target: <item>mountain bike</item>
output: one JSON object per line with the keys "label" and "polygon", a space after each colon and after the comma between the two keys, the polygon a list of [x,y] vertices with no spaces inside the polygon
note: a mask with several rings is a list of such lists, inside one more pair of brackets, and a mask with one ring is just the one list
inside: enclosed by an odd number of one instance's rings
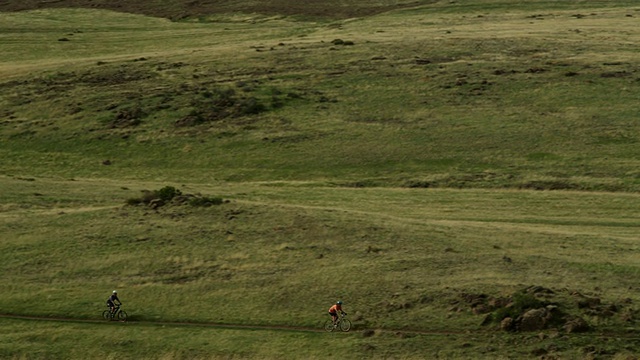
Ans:
{"label": "mountain bike", "polygon": [[346,314],[340,314],[335,324],[333,323],[332,319],[327,320],[324,325],[324,329],[328,332],[332,332],[335,330],[340,330],[344,332],[348,332],[351,328],[352,324],[350,320],[346,318]]}
{"label": "mountain bike", "polygon": [[121,310],[121,305],[117,305],[112,313],[110,309],[103,311],[102,316],[105,320],[113,321],[112,320],[126,321],[127,317],[128,317],[127,313],[123,310]]}

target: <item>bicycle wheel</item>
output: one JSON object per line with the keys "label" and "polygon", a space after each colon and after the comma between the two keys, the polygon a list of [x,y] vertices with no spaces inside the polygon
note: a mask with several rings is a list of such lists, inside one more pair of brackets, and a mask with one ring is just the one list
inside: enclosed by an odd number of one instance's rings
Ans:
{"label": "bicycle wheel", "polygon": [[111,317],[110,310],[104,310],[102,314],[103,319],[107,320],[111,320]]}
{"label": "bicycle wheel", "polygon": [[350,330],[352,325],[350,320],[346,319],[342,319],[339,326],[342,331],[347,332]]}
{"label": "bicycle wheel", "polygon": [[122,310],[120,310],[117,315],[118,320],[122,321],[126,321],[127,317],[128,316],[126,312]]}
{"label": "bicycle wheel", "polygon": [[332,332],[334,330],[334,326],[332,320],[327,320],[324,324],[324,329],[328,332]]}

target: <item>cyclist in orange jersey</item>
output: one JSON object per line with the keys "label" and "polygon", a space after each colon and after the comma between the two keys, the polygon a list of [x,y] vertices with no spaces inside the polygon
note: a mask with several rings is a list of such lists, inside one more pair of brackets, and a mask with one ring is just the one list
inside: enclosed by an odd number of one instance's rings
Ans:
{"label": "cyclist in orange jersey", "polygon": [[335,327],[336,323],[336,322],[338,318],[338,315],[339,311],[342,315],[348,315],[342,309],[342,301],[338,300],[334,305],[330,307],[329,312],[329,314],[332,318],[332,320]]}

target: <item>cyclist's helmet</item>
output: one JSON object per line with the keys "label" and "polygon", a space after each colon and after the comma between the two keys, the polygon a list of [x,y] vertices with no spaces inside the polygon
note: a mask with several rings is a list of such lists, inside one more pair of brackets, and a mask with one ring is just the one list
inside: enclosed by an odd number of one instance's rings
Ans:
{"label": "cyclist's helmet", "polygon": [[342,305],[343,304],[342,301],[338,300],[336,304],[338,305]]}
{"label": "cyclist's helmet", "polygon": [[115,290],[113,290],[112,294],[117,294],[117,291]]}

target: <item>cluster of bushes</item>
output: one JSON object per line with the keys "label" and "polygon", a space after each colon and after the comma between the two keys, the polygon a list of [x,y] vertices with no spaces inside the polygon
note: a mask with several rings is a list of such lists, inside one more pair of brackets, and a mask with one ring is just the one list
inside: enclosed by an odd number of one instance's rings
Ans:
{"label": "cluster of bushes", "polygon": [[110,122],[109,126],[111,129],[116,128],[134,127],[139,125],[142,123],[142,119],[147,116],[146,112],[139,106],[134,106],[136,107],[131,107],[120,109],[115,116],[115,118]]}
{"label": "cluster of bushes", "polygon": [[591,317],[610,318],[619,313],[620,319],[626,322],[631,321],[633,317],[633,309],[623,309],[623,305],[609,304],[602,304],[600,298],[588,297],[574,291],[570,292],[565,290],[567,294],[558,294],[552,290],[539,286],[531,286],[516,292],[511,296],[494,298],[483,294],[461,294],[463,301],[471,305],[473,314],[487,314],[482,322],[482,325],[494,325],[495,330],[523,332],[549,329],[562,330],[567,333],[584,332],[592,329],[591,325],[583,317]]}
{"label": "cluster of bushes", "polygon": [[142,196],[128,199],[126,203],[131,206],[144,205],[154,208],[158,208],[168,204],[180,205],[184,205],[184,204],[197,207],[207,207],[215,205],[220,205],[226,202],[221,197],[212,197],[200,195],[188,194],[184,194],[178,189],[172,186],[166,186],[160,189],[152,191],[146,190],[142,191]]}
{"label": "cluster of bushes", "polygon": [[528,310],[541,308],[547,305],[537,298],[532,294],[522,291],[514,293],[508,304],[508,306],[500,307],[494,311],[491,317],[491,320],[498,323],[507,318],[517,318]]}
{"label": "cluster of bushes", "polygon": [[[248,96],[241,92],[236,91],[234,88],[215,88],[211,89],[202,90],[199,95],[193,98],[191,104],[192,110],[187,116],[177,121],[175,126],[191,126],[221,120],[227,118],[231,118],[248,115],[255,115],[267,111],[269,107],[268,101],[264,101],[254,96]],[[275,108],[283,106],[282,100],[273,95],[271,107]]]}
{"label": "cluster of bushes", "polygon": [[334,39],[334,40],[330,42],[335,45],[351,46],[355,45],[353,41],[347,41],[340,39]]}

